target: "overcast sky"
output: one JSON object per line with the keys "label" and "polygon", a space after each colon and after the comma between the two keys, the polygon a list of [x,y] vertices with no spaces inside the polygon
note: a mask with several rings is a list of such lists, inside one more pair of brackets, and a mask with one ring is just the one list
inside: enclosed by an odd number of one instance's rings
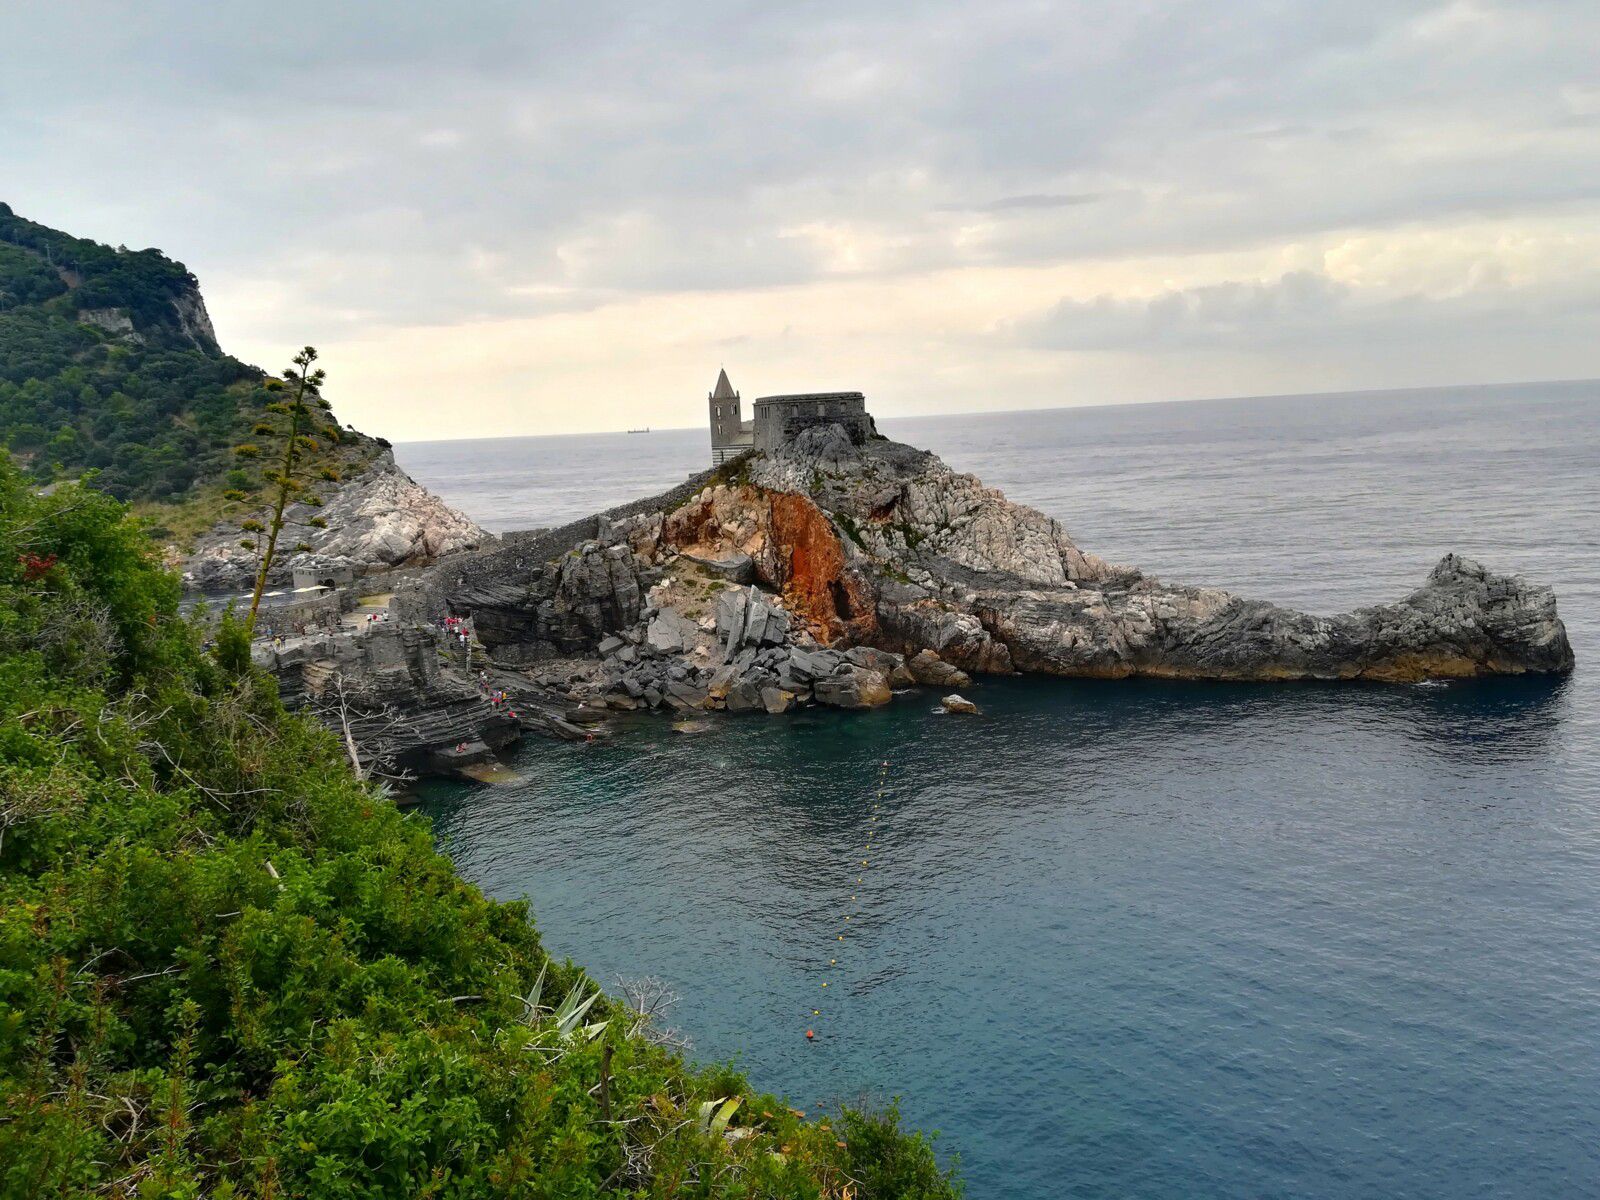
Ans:
{"label": "overcast sky", "polygon": [[0,6],[0,196],[25,216],[106,242],[159,247],[197,272],[225,347],[272,369],[308,340],[322,349],[341,416],[396,439],[699,424],[719,364],[745,393],[860,388],[878,415],[1600,375],[1600,5],[1593,0],[1268,0],[904,3],[436,3],[13,0]]}

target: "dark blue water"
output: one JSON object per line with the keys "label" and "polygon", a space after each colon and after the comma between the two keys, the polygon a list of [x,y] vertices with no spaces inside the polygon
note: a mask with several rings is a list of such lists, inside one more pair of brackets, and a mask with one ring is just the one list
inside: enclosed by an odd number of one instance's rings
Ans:
{"label": "dark blue water", "polygon": [[[445,849],[492,894],[530,897],[548,945],[588,965],[599,979],[657,974],[684,994],[676,1015],[702,1059],[737,1058],[757,1081],[801,1103],[901,1094],[910,1120],[941,1131],[978,1197],[1560,1197],[1600,1193],[1600,688],[1600,387],[1545,387],[1189,404],[884,423],[887,429],[1061,517],[1086,548],[1168,574],[1325,609],[1389,598],[1414,586],[1445,550],[1458,549],[1554,583],[1580,662],[1574,677],[1399,688],[991,680],[973,690],[986,712],[979,720],[935,716],[932,695],[907,696],[879,713],[720,720],[695,737],[643,718],[603,747],[523,746],[514,762],[525,782],[501,788],[436,787],[427,805]],[[461,446],[398,447],[417,477],[501,527],[545,523],[688,473],[704,450],[702,433],[646,434],[624,481],[596,496],[581,461],[615,482],[619,437],[475,444],[470,478],[447,467]],[[516,475],[551,458],[578,476],[570,486]]]}

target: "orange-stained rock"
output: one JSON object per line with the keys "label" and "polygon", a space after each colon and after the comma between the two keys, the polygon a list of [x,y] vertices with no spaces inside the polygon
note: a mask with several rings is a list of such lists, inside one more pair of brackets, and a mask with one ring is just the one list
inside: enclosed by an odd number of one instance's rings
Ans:
{"label": "orange-stained rock", "polygon": [[736,551],[751,556],[759,581],[782,592],[788,609],[806,620],[824,643],[845,635],[854,644],[867,643],[877,631],[874,598],[868,586],[849,566],[840,538],[831,521],[809,497],[795,493],[771,492],[747,485],[712,489],[670,513],[662,523],[661,541],[687,554],[714,557]]}
{"label": "orange-stained rock", "polygon": [[809,497],[792,493],[771,493],[771,543],[777,559],[778,579],[788,606],[804,615],[825,633],[825,641],[846,635],[854,645],[869,643],[876,631],[875,603],[870,591],[857,574],[848,567],[842,544],[832,523]]}

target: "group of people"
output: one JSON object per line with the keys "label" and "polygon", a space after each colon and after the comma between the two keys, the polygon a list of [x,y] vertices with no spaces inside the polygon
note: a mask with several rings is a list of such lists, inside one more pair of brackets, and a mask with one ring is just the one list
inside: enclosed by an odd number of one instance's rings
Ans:
{"label": "group of people", "polygon": [[505,712],[514,719],[518,717],[516,711],[510,708],[510,698],[504,690],[491,688],[489,684],[487,673],[480,670],[478,678],[478,685],[480,693],[493,709]]}
{"label": "group of people", "polygon": [[440,623],[447,636],[458,641],[463,650],[469,650],[471,638],[471,633],[464,618],[448,616],[443,618]]}

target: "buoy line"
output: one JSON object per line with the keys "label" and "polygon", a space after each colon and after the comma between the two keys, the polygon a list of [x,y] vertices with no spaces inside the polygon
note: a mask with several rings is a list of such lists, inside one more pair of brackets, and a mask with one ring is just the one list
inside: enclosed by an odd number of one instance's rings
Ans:
{"label": "buoy line", "polygon": [[[875,797],[868,823],[869,828],[864,850],[870,854],[874,847],[873,838],[875,834],[886,786],[887,773],[889,766],[888,759],[880,762],[880,770]],[[858,887],[864,883],[864,871],[870,868],[870,858],[862,858],[859,864],[861,871],[854,879],[859,890],[850,894],[850,904],[858,905],[861,892]],[[842,926],[847,926],[859,909],[853,909],[843,914]],[[828,968],[837,968],[839,960],[837,956],[843,950],[835,950],[834,955],[829,958]],[[804,1037],[813,1043],[817,1037],[816,1028],[807,1028]],[[845,928],[835,935],[836,942],[845,942]],[[812,1009],[813,1019],[823,1015],[819,1006]],[[820,989],[828,989],[831,979],[823,978]]]}

